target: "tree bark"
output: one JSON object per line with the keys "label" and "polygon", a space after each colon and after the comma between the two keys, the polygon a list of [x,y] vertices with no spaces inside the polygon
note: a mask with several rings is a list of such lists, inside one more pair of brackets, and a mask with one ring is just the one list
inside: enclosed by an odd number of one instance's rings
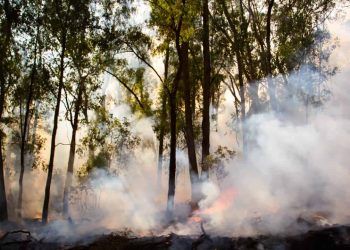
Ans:
{"label": "tree bark", "polygon": [[42,214],[42,223],[46,225],[48,218],[49,202],[50,196],[50,192],[52,176],[53,172],[53,167],[55,154],[57,127],[58,129],[58,122],[60,107],[61,98],[64,81],[64,62],[66,47],[66,42],[67,36],[66,32],[63,32],[62,37],[61,43],[60,64],[60,69],[59,84],[57,94],[56,104],[54,116],[53,129],[51,139],[50,157],[48,167],[48,174],[45,189],[45,193]]}
{"label": "tree bark", "polygon": [[[167,102],[167,96],[164,89],[164,85],[163,87],[162,94],[162,102],[161,119],[159,139],[158,159],[157,178],[157,183],[159,188],[161,185],[161,181],[162,167],[163,161],[164,143],[165,129],[165,125],[167,106],[166,108]],[[164,65],[164,82],[167,82],[168,77],[169,61],[169,48],[167,48],[166,53]]]}
{"label": "tree bark", "polygon": [[199,180],[199,173],[197,163],[195,147],[194,131],[193,128],[192,111],[193,111],[191,103],[192,103],[191,93],[192,87],[192,83],[190,78],[189,67],[189,63],[188,52],[189,46],[188,42],[183,42],[181,50],[180,60],[182,60],[183,69],[182,80],[184,93],[185,113],[185,137],[187,146],[189,162],[190,167],[189,168],[190,172],[191,188],[191,195],[192,205],[195,209],[199,200],[198,192],[196,192],[196,186]]}
{"label": "tree bark", "polygon": [[203,26],[203,58],[204,74],[202,86],[203,94],[203,101],[202,134],[202,173],[203,179],[208,178],[208,164],[206,163],[206,159],[210,153],[210,96],[211,88],[210,84],[211,80],[211,68],[210,55],[209,32],[209,15],[208,0],[203,0],[202,4]]}
{"label": "tree bark", "polygon": [[78,129],[79,119],[79,115],[82,103],[83,87],[83,83],[82,79],[79,83],[78,90],[78,94],[74,110],[74,117],[72,123],[72,134],[70,146],[69,157],[67,171],[65,186],[64,190],[63,205],[63,213],[65,217],[69,217],[69,202],[68,197],[69,199],[70,189],[72,184],[73,172],[75,158],[76,144],[76,134]]}
{"label": "tree bark", "polygon": [[[4,171],[3,153],[2,150],[3,140],[3,136],[4,130],[3,132],[1,128],[0,133],[0,221],[4,221],[8,219],[7,203],[5,186]],[[3,117],[3,113],[5,104],[5,93],[4,86],[2,83],[0,93],[0,121]]]}
{"label": "tree bark", "polygon": [[272,66],[271,57],[272,59],[271,50],[271,21],[272,11],[274,4],[274,0],[269,0],[267,13],[266,26],[266,48],[267,46],[266,55],[266,73],[268,85],[268,89],[270,100],[270,104],[273,111],[277,111],[277,106],[276,91],[274,83],[272,77]]}
{"label": "tree bark", "polygon": [[[169,174],[168,198],[167,208],[168,212],[172,213],[174,207],[174,203],[176,175],[176,158],[177,136],[177,89],[181,78],[182,72],[182,61],[179,61],[179,64],[173,84],[172,89],[169,93],[170,117],[170,151]],[[177,36],[176,43],[177,51],[180,51],[179,34]]]}
{"label": "tree bark", "polygon": [[177,141],[176,134],[177,110],[176,103],[176,95],[172,94],[171,95],[169,99],[170,103],[170,153],[169,174],[169,180],[168,193],[168,197],[167,210],[171,213],[174,207],[175,186],[176,168],[176,139]]}
{"label": "tree bark", "polygon": [[[5,16],[5,23],[3,27],[4,34],[5,38],[4,39],[0,49],[0,59],[1,57],[0,66],[0,121],[2,124],[3,115],[5,108],[5,100],[8,89],[11,83],[7,82],[5,75],[6,71],[5,68],[7,54],[9,53],[9,48],[12,35],[12,26],[15,21],[14,18],[15,18],[12,7],[9,1],[5,0],[4,3],[3,8]],[[7,202],[5,186],[4,161],[3,158],[3,151],[2,149],[4,137],[4,131],[0,128],[0,221],[4,221],[8,219]]]}
{"label": "tree bark", "polygon": [[25,156],[27,149],[27,143],[29,127],[30,117],[30,108],[32,103],[33,97],[34,88],[36,71],[37,46],[38,40],[37,42],[37,37],[36,40],[34,52],[34,61],[32,70],[31,75],[29,90],[27,98],[25,113],[24,122],[23,128],[21,128],[22,131],[21,135],[20,164],[21,165],[19,181],[19,188],[18,201],[17,206],[18,218],[22,218],[22,207],[23,185],[23,181],[25,166]]}

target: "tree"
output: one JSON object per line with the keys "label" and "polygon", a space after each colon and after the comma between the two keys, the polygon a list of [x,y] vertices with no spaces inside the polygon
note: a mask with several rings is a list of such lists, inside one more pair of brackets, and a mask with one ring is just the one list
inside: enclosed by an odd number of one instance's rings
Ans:
{"label": "tree", "polygon": [[190,175],[192,187],[192,205],[197,208],[197,203],[199,199],[198,195],[196,191],[196,185],[199,181],[199,173],[196,156],[195,145],[195,137],[194,133],[193,122],[192,91],[193,86],[192,85],[192,81],[189,70],[190,70],[189,63],[189,43],[185,41],[182,44],[181,51],[179,55],[179,60],[184,62],[181,62],[183,66],[182,79],[184,95],[185,111],[185,137],[187,146],[190,168]]}
{"label": "tree", "polygon": [[19,77],[19,73],[17,70],[17,64],[19,61],[19,56],[14,38],[14,30],[19,22],[19,17],[20,3],[13,3],[8,0],[1,1],[0,16],[0,57],[1,58],[0,65],[0,119],[2,127],[0,133],[0,221],[7,220],[8,215],[7,210],[7,205],[4,174],[4,163],[3,146],[5,134],[3,125],[6,123],[5,111],[6,107],[6,101],[11,90]]}
{"label": "tree", "polygon": [[[20,137],[21,140],[20,145],[20,165],[19,188],[17,207],[18,217],[21,218],[22,214],[23,181],[25,168],[25,157],[28,150],[28,142],[30,122],[32,114],[32,103],[34,99],[38,97],[39,88],[37,88],[38,83],[37,78],[40,78],[40,75],[46,73],[41,64],[40,52],[42,49],[42,45],[40,32],[42,24],[41,21],[41,10],[42,6],[41,1],[35,2],[35,1],[30,5],[25,5],[24,8],[23,21],[24,31],[30,38],[28,44],[24,44],[24,47],[29,48],[32,52],[27,60],[28,65],[24,65],[30,68],[29,79],[25,77],[23,81],[24,86],[20,88],[27,96],[24,96],[25,104],[24,117],[22,117],[22,110],[20,110],[20,132],[21,130]],[[36,24],[33,26],[29,25],[32,23]],[[23,91],[23,87],[24,87],[25,91]]]}
{"label": "tree", "polygon": [[[288,90],[288,73],[298,70],[312,50],[317,33],[319,27],[334,7],[334,1],[328,0],[319,2],[311,1],[276,2],[272,0],[264,2],[249,0],[232,1],[228,0],[221,0],[214,4],[212,9],[213,13],[212,18],[215,33],[219,32],[221,35],[215,36],[215,42],[223,42],[227,48],[226,57],[233,63],[224,66],[227,84],[239,107],[236,112],[241,121],[242,131],[243,152],[248,152],[249,145],[254,138],[248,138],[249,133],[245,130],[244,121],[246,117],[269,109],[275,112],[281,112],[284,97],[280,95],[283,89],[291,96],[292,92]],[[262,82],[266,82],[268,87],[263,91],[260,87]],[[261,98],[262,92],[270,98]],[[280,73],[283,77],[277,77]]]}
{"label": "tree", "polygon": [[203,95],[203,103],[202,134],[202,174],[206,180],[208,173],[208,167],[206,163],[206,159],[210,153],[210,108],[211,86],[211,69],[210,48],[209,37],[210,39],[209,18],[209,13],[208,0],[203,0],[202,3],[203,28],[203,64],[204,74],[202,87]]}
{"label": "tree", "polygon": [[[158,156],[157,179],[158,185],[160,188],[160,184],[161,180],[160,181],[161,175],[163,162],[164,142],[166,130],[165,125],[166,127],[167,104],[168,98],[165,87],[162,84],[161,89],[161,106],[159,130],[159,135],[158,137],[159,141]],[[169,63],[170,51],[169,46],[167,46],[165,55],[164,66],[164,82],[168,82],[169,68]]]}
{"label": "tree", "polygon": [[189,43],[194,31],[193,22],[198,16],[198,5],[192,2],[188,2],[185,0],[168,2],[164,1],[155,1],[151,2],[151,23],[159,28],[159,34],[164,40],[172,42],[177,54],[178,62],[175,75],[171,86],[166,86],[167,92],[169,97],[170,121],[170,151],[169,174],[168,205],[168,211],[172,211],[174,204],[175,187],[176,165],[177,128],[177,119],[178,91],[181,80],[184,86],[185,112],[186,121],[185,130],[185,135],[189,157],[191,179],[192,185],[198,177],[198,168],[196,158],[192,119],[191,90],[189,79],[189,72],[188,57]]}
{"label": "tree", "polygon": [[64,81],[66,64],[65,60],[66,56],[67,44],[69,38],[72,39],[75,34],[69,29],[73,27],[75,18],[72,14],[73,3],[70,1],[59,0],[61,1],[47,1],[45,7],[45,16],[48,26],[50,37],[54,42],[52,44],[52,49],[58,49],[59,58],[59,62],[57,66],[57,89],[55,94],[56,98],[56,102],[54,112],[53,129],[51,137],[50,156],[48,166],[48,174],[46,183],[42,215],[42,222],[46,225],[48,218],[51,183],[53,172],[55,154],[56,138],[62,93],[64,86]]}

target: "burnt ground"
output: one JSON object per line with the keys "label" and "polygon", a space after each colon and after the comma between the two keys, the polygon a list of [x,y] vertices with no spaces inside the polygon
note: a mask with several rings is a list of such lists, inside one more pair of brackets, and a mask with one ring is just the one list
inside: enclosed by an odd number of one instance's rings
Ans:
{"label": "burnt ground", "polygon": [[263,236],[240,238],[218,237],[211,237],[204,234],[198,237],[183,236],[172,234],[164,236],[144,237],[133,237],[125,235],[111,234],[98,236],[88,243],[81,243],[70,244],[45,242],[45,240],[41,240],[35,239],[28,231],[13,231],[2,235],[0,239],[0,250],[19,249],[59,249],[82,250],[88,249],[99,250],[118,249],[122,250],[127,249],[147,249],[151,250],[164,249],[210,249],[265,250],[269,249],[276,250],[333,250],[331,249],[341,250],[350,249],[350,226],[333,226],[308,232],[303,234],[292,236]]}

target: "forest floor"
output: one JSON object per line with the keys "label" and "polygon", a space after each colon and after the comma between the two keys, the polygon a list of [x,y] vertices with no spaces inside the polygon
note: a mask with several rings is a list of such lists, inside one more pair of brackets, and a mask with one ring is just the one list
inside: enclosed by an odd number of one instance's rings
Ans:
{"label": "forest floor", "polygon": [[254,250],[333,250],[331,249],[341,250],[350,249],[350,225],[337,225],[306,232],[302,234],[291,236],[276,236],[270,235],[251,237],[237,237],[233,238],[227,237],[214,237],[204,234],[197,236],[184,236],[172,234],[162,236],[142,237],[131,236],[113,233],[105,235],[96,236],[92,239],[85,239],[74,243],[52,242],[48,242],[34,238],[29,231],[23,231],[19,230],[4,232],[0,236],[0,250],[25,249],[61,249],[80,250],[91,249],[96,250],[123,249],[147,249],[151,250],[164,249],[225,249]]}

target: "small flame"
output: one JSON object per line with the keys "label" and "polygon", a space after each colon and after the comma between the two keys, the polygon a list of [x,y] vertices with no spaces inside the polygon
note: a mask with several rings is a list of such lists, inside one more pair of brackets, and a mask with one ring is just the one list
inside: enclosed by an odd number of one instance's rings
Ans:
{"label": "small flame", "polygon": [[199,223],[203,221],[201,217],[196,215],[194,215],[190,217],[189,220],[190,222]]}
{"label": "small flame", "polygon": [[203,221],[202,215],[210,215],[223,212],[224,211],[229,208],[237,194],[237,189],[236,191],[233,187],[228,189],[224,190],[211,206],[202,210],[198,210],[194,211],[193,215],[189,219],[190,222],[199,223]]}

